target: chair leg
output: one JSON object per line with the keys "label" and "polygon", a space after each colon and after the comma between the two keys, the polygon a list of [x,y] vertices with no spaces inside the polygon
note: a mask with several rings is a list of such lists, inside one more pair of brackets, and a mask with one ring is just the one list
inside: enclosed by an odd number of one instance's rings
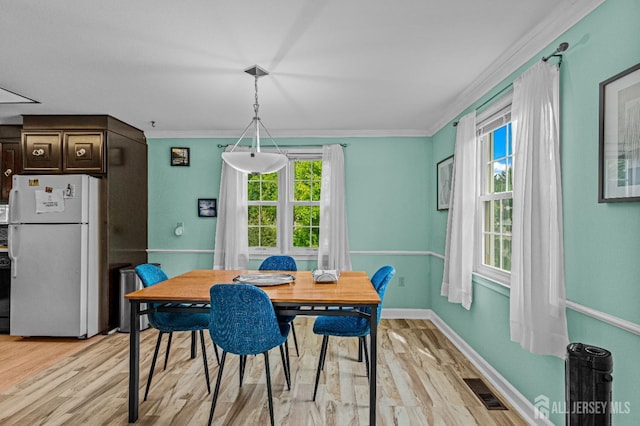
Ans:
{"label": "chair leg", "polygon": [[367,378],[369,379],[370,364],[369,363],[369,357],[366,339],[366,336],[363,336],[359,338],[363,349],[366,366]]}
{"label": "chair leg", "polygon": [[171,346],[172,338],[172,332],[169,333],[169,334],[167,346],[165,355],[165,359],[164,366],[163,370],[166,370],[169,356]]}
{"label": "chair leg", "polygon": [[191,359],[195,359],[197,355],[197,351],[196,332],[195,330],[193,331],[191,331]]}
{"label": "chair leg", "polygon": [[271,426],[274,426],[274,414],[273,407],[272,394],[270,374],[268,351],[264,352],[265,363],[266,379],[267,383],[268,397],[269,409],[271,422]]}
{"label": "chair leg", "polygon": [[283,365],[284,372],[288,390],[290,390],[290,376],[288,363],[285,357],[285,349],[283,348],[284,344],[279,346],[282,361]]}
{"label": "chair leg", "polygon": [[324,348],[322,349],[321,358],[321,370],[324,370],[325,361],[326,359],[326,354],[328,346],[328,341],[329,337],[327,334],[325,337],[324,335],[323,342]]}
{"label": "chair leg", "polygon": [[218,365],[220,365],[220,359],[218,351],[220,350],[218,348],[214,341],[213,346],[214,346],[214,350],[216,358]]}
{"label": "chair leg", "polygon": [[319,358],[317,371],[314,389],[313,400],[314,402],[316,399],[318,386],[320,374],[324,364],[324,360],[326,353],[328,342],[328,336],[324,335],[323,338],[321,349],[320,357]]}
{"label": "chair leg", "polygon": [[204,368],[206,381],[207,385],[208,393],[209,395],[211,393],[209,375],[207,358],[205,344],[204,335],[203,330],[199,330],[201,344],[203,359]]}
{"label": "chair leg", "polygon": [[290,391],[291,373],[291,365],[290,361],[289,350],[288,342],[289,341],[285,340],[285,352],[286,362],[288,381],[288,387]]}
{"label": "chair leg", "polygon": [[290,324],[295,346],[296,352],[296,354],[299,358],[299,353],[298,346],[297,337],[294,324],[293,321]]}
{"label": "chair leg", "polygon": [[150,370],[145,391],[144,400],[146,402],[151,383],[156,362],[158,353],[159,352],[159,348],[161,344],[162,337],[164,333],[159,331],[154,353]]}
{"label": "chair leg", "polygon": [[217,401],[220,386],[226,357],[226,351],[223,351],[220,362],[219,369],[217,377],[217,380],[214,391],[208,424],[210,426],[212,423],[215,408]]}
{"label": "chair leg", "polygon": [[358,357],[358,362],[362,362],[363,360],[363,343],[361,337],[359,340]]}
{"label": "chair leg", "polygon": [[245,370],[247,357],[246,355],[240,355],[239,366],[239,386],[241,387],[243,382],[243,378]]}

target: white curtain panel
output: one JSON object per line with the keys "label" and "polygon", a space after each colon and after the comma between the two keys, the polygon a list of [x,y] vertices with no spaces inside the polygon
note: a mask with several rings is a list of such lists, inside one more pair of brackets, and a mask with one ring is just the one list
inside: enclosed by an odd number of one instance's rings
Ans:
{"label": "white curtain panel", "polygon": [[448,213],[448,217],[443,278],[441,290],[442,295],[448,297],[449,302],[456,303],[461,303],[464,308],[470,309],[472,301],[472,279],[475,217],[476,209],[477,150],[476,131],[476,114],[474,110],[460,119],[457,126],[450,205]]}
{"label": "white curtain panel", "polygon": [[559,142],[559,71],[557,66],[540,61],[514,81],[512,116],[514,136],[514,166],[512,259],[510,305],[510,317],[511,339],[532,353],[565,357],[568,338],[565,309],[566,303],[564,273],[561,175]]}
{"label": "white curtain panel", "polygon": [[232,168],[222,161],[221,179],[218,203],[218,214],[217,218],[213,269],[246,269],[248,265],[248,210],[247,175]]}
{"label": "white curtain panel", "polygon": [[320,205],[320,224],[318,258],[318,269],[352,270],[349,248],[345,198],[344,156],[342,147],[338,144],[323,145],[321,194]]}

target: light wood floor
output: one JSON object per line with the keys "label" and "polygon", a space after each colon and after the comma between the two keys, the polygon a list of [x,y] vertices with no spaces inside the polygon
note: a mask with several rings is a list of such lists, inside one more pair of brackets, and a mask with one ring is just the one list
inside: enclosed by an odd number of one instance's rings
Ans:
{"label": "light wood floor", "polygon": [[74,353],[100,340],[103,336],[99,335],[85,340],[74,338],[49,338],[12,336],[0,334],[0,392],[30,376],[49,367],[65,357]]}
{"label": "light wood floor", "polygon": [[[379,329],[378,374],[378,425],[527,425],[514,411],[488,411],[461,379],[481,376],[450,342],[428,320],[383,320]],[[128,357],[128,334],[116,334],[101,339],[45,369],[0,392],[0,425],[127,425]],[[357,338],[331,338],[316,402],[311,401],[321,338],[311,332],[313,319],[298,316],[295,321],[301,352],[298,358],[291,344],[292,389],[286,390],[279,353],[276,349],[270,355],[276,425],[368,425],[368,386],[363,363],[357,363]],[[148,400],[140,403],[139,425],[206,425],[212,396],[207,394],[201,357],[189,359],[189,333],[175,333],[168,368],[164,372],[159,361]],[[217,425],[269,424],[263,356],[249,358],[242,388],[238,387],[238,357],[229,354],[214,420]],[[157,334],[155,330],[142,331],[140,385],[142,398]],[[218,369],[209,337],[205,334],[208,347],[209,366],[213,389]]]}

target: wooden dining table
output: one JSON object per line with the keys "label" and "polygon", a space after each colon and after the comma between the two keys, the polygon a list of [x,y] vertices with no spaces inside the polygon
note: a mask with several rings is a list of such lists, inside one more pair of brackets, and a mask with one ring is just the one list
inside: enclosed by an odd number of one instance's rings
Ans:
{"label": "wooden dining table", "polygon": [[[375,425],[376,417],[377,311],[380,299],[367,274],[359,271],[342,271],[337,282],[329,283],[315,283],[311,271],[285,271],[296,279],[291,282],[278,285],[261,286],[279,313],[285,315],[337,315],[358,316],[368,319],[370,323],[370,361],[369,388],[370,424]],[[161,310],[199,309],[207,312],[206,304],[210,302],[210,288],[214,285],[224,283],[232,283],[239,275],[259,272],[246,270],[194,270],[149,287],[124,295],[130,302],[130,353],[129,380],[129,423],[135,423],[138,418],[139,398],[140,316],[148,313],[150,308],[141,309],[142,304],[154,303],[154,309]],[[284,271],[272,271],[279,274]]]}

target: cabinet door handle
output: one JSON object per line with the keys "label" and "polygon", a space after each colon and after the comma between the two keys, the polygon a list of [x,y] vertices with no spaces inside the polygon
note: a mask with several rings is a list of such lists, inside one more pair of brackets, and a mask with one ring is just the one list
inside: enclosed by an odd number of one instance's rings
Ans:
{"label": "cabinet door handle", "polygon": [[12,169],[8,169],[4,171],[4,175],[7,177],[9,177],[12,173]]}
{"label": "cabinet door handle", "polygon": [[76,157],[81,157],[85,156],[86,152],[87,151],[83,148],[76,150]]}
{"label": "cabinet door handle", "polygon": [[44,155],[45,152],[44,149],[35,149],[32,151],[32,155],[36,157]]}

